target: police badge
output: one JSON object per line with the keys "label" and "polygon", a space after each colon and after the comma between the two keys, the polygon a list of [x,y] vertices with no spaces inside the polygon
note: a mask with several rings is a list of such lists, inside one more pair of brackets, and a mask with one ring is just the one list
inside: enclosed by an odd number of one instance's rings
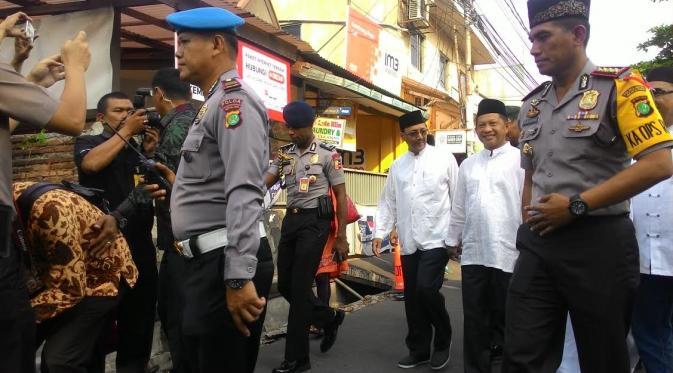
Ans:
{"label": "police badge", "polygon": [[586,111],[594,109],[597,105],[597,101],[600,94],[597,90],[590,90],[583,93],[581,100],[580,98],[579,107],[580,109]]}

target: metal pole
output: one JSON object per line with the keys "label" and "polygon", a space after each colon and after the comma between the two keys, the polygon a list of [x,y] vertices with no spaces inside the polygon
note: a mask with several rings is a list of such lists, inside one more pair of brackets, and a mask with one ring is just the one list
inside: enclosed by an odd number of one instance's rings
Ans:
{"label": "metal pole", "polygon": [[362,296],[346,284],[342,281],[339,279],[337,278],[333,281],[335,281],[335,283],[341,286],[345,289],[350,293],[359,299],[359,300],[363,300],[365,298]]}

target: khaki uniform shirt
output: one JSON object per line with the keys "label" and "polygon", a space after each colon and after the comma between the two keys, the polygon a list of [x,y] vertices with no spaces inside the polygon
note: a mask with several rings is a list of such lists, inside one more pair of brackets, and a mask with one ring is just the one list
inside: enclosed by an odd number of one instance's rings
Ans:
{"label": "khaki uniform shirt", "polygon": [[0,63],[0,148],[4,153],[0,158],[0,204],[12,205],[11,188],[12,176],[11,147],[8,116],[19,121],[38,127],[44,127],[49,121],[57,110],[58,102],[50,96],[45,89],[27,81],[9,65],[5,63]]}
{"label": "khaki uniform shirt", "polygon": [[265,190],[263,175],[268,164],[268,120],[265,106],[257,94],[244,82],[239,79],[235,69],[224,73],[213,88],[191,126],[181,149],[182,154],[171,196],[171,216],[173,233],[176,240],[182,240],[227,226],[228,245],[225,250],[224,279],[251,279],[255,274],[257,262],[256,255],[260,242],[258,223],[261,219],[263,198]]}
{"label": "khaki uniform shirt", "polygon": [[[673,137],[668,132],[661,116],[655,107],[651,94],[636,71],[614,71],[597,68],[589,60],[572,87],[560,101],[556,96],[552,82],[544,83],[525,98],[519,116],[519,123],[521,127],[520,146],[522,154],[521,161],[522,168],[533,172],[532,202],[547,194],[558,193],[571,197],[605,181],[629,166],[631,157],[637,158],[661,148],[673,146]],[[589,215],[613,215],[627,213],[629,209],[627,200],[603,208],[590,211]]]}
{"label": "khaki uniform shirt", "polygon": [[281,184],[287,191],[288,208],[318,208],[318,197],[328,194],[329,187],[346,183],[340,155],[333,146],[325,144],[316,138],[302,154],[294,143],[279,150],[289,158],[283,165],[279,157],[274,161],[268,172],[278,176],[280,172]]}

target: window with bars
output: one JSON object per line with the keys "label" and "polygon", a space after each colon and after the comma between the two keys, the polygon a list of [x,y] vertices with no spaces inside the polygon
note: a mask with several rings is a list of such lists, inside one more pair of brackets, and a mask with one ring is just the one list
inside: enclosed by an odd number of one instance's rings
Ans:
{"label": "window with bars", "polygon": [[446,89],[447,87],[447,83],[446,85],[447,80],[448,68],[449,60],[445,55],[441,54],[439,56],[439,63],[440,61],[439,70],[439,87]]}
{"label": "window with bars", "polygon": [[420,34],[411,34],[410,37],[411,64],[420,71],[423,71],[422,61],[424,36]]}

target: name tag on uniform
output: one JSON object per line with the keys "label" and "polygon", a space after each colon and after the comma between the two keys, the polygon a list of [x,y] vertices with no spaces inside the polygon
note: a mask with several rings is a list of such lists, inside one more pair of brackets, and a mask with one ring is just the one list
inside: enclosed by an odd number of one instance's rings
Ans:
{"label": "name tag on uniform", "polygon": [[305,193],[308,192],[310,182],[308,177],[301,177],[299,181],[299,192]]}

